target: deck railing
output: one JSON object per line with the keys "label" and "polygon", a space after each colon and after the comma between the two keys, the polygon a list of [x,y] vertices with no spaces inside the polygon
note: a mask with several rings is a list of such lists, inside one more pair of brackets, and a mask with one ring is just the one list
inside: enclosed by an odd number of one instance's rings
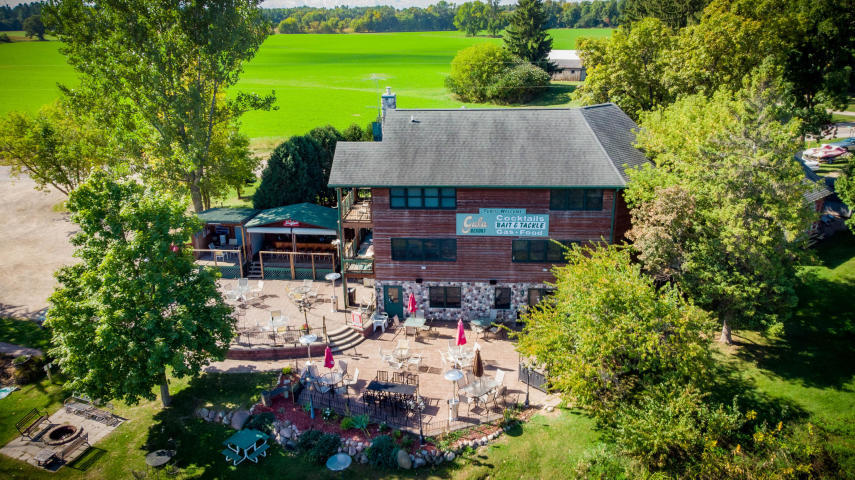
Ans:
{"label": "deck railing", "polygon": [[353,189],[351,190],[342,198],[340,212],[342,221],[350,210],[354,202],[355,197]]}
{"label": "deck railing", "polygon": [[244,257],[242,249],[235,250],[231,249],[199,249],[193,248],[192,251],[196,262],[202,265],[214,267],[220,271],[223,278],[240,278],[244,276]]}
{"label": "deck railing", "polygon": [[331,253],[314,253],[267,251],[259,251],[259,260],[262,279],[289,279],[293,280],[304,279],[321,280],[327,274],[335,271],[335,255]]}

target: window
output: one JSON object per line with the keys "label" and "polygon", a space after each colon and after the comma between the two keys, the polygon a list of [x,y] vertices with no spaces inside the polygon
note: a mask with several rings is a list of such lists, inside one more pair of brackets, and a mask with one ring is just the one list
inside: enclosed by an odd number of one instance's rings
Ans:
{"label": "window", "polygon": [[443,239],[439,238],[433,239],[393,238],[391,241],[392,259],[402,261],[456,261],[456,239]]}
{"label": "window", "polygon": [[431,187],[429,188],[394,188],[390,189],[390,207],[401,209],[456,209],[456,190],[453,188],[441,188]]}
{"label": "window", "polygon": [[430,308],[461,308],[461,291],[460,287],[430,287]]}
{"label": "window", "polygon": [[537,305],[540,301],[551,296],[555,292],[551,289],[537,288],[532,288],[528,290],[528,305],[531,306]]}
{"label": "window", "polygon": [[562,263],[565,261],[564,254],[564,249],[577,241],[560,241],[558,242],[550,240],[513,240],[512,247],[512,262],[519,262]]}
{"label": "window", "polygon": [[511,288],[505,287],[496,287],[495,292],[494,309],[501,309],[505,310],[510,309],[511,301]]}
{"label": "window", "polygon": [[603,206],[603,189],[552,189],[550,192],[550,210],[584,210],[595,211],[602,210]]}

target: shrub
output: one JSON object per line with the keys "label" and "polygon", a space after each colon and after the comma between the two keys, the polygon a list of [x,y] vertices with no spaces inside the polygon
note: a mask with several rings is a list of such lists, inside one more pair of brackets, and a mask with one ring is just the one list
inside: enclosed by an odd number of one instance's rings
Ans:
{"label": "shrub", "polygon": [[543,93],[550,80],[549,75],[541,69],[526,62],[510,53],[507,49],[493,43],[483,43],[461,50],[452,61],[451,73],[446,79],[446,87],[461,100],[475,102],[514,103],[528,101]]}
{"label": "shrub", "polygon": [[283,367],[282,372],[283,375],[289,375],[293,372],[293,368],[290,366],[285,366],[287,367]]}
{"label": "shrub", "polygon": [[4,33],[0,33],[0,43],[12,43],[12,41],[8,34]]}
{"label": "shrub", "polygon": [[258,430],[272,435],[273,434],[275,418],[274,414],[270,412],[261,412],[263,413],[256,414],[250,417],[245,426],[245,428],[249,428]]}
{"label": "shrub", "polygon": [[381,422],[378,427],[378,430],[381,432],[385,432],[390,430],[390,429],[389,425],[384,422]]}
{"label": "shrub", "polygon": [[488,89],[488,97],[495,101],[503,103],[523,103],[531,100],[542,94],[549,85],[550,77],[548,73],[539,67],[526,63],[521,63],[503,72],[502,72]]}
{"label": "shrub", "polygon": [[405,435],[401,441],[401,447],[405,450],[409,450],[410,448],[413,444],[415,440],[414,437],[413,437],[409,435]]}
{"label": "shrub", "polygon": [[343,431],[350,430],[348,429],[354,428],[354,423],[352,417],[343,417],[340,423],[340,429]]}
{"label": "shrub", "polygon": [[592,449],[585,452],[575,467],[574,478],[583,479],[622,480],[636,477],[627,474],[628,466],[628,462],[626,458],[619,455],[607,445],[601,443]]}
{"label": "shrub", "polygon": [[312,449],[323,434],[323,432],[316,430],[309,430],[301,434],[297,442],[297,446],[299,450],[305,453]]}
{"label": "shrub", "polygon": [[713,407],[704,402],[704,396],[691,387],[681,388],[666,384],[652,388],[641,396],[638,405],[619,406],[614,414],[614,427],[610,433],[619,451],[639,461],[647,468],[680,471],[702,454],[709,445],[727,446],[743,425],[744,417],[735,408]]}
{"label": "shrub", "polygon": [[398,449],[391,437],[387,435],[380,435],[372,440],[371,446],[365,451],[370,464],[377,467],[384,466],[390,468],[395,468],[397,464],[396,454]]}
{"label": "shrub", "polygon": [[323,464],[331,456],[337,453],[341,440],[339,436],[334,434],[321,434],[313,446],[306,453],[306,458],[310,461],[316,464]]}

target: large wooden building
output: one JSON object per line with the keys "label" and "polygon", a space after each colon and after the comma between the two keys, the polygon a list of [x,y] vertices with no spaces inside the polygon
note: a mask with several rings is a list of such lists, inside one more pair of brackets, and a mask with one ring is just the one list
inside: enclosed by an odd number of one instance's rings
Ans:
{"label": "large wooden building", "polygon": [[635,123],[613,104],[567,109],[509,109],[395,110],[395,96],[386,94],[383,101],[382,142],[338,142],[329,182],[338,191],[342,266],[345,282],[368,277],[374,280],[378,310],[401,315],[411,292],[428,318],[453,320],[487,315],[492,308],[502,312],[500,316],[513,316],[521,307],[536,303],[547,290],[553,264],[563,261],[562,248],[557,243],[615,241],[621,238],[629,226],[628,211],[621,194],[627,183],[626,170],[646,162],[644,155],[633,147]]}

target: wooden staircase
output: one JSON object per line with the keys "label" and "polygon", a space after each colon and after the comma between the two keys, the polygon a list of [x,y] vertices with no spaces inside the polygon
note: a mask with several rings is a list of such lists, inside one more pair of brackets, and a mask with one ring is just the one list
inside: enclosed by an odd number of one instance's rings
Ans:
{"label": "wooden staircase", "polygon": [[257,262],[253,261],[249,267],[246,276],[250,279],[262,279],[262,272],[260,264]]}

